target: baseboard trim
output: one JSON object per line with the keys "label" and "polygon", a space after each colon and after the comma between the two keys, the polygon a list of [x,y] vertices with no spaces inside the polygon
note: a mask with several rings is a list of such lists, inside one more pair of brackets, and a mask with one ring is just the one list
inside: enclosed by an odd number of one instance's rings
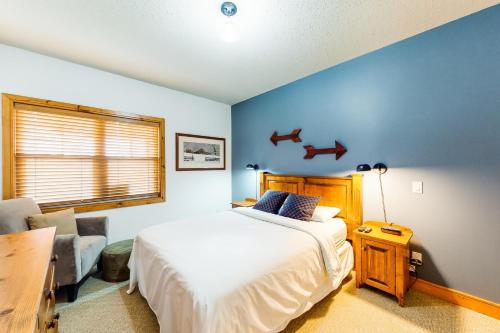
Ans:
{"label": "baseboard trim", "polygon": [[416,279],[412,287],[412,288],[416,290],[455,304],[489,316],[500,320],[500,304],[474,296],[463,292],[439,285],[420,279]]}

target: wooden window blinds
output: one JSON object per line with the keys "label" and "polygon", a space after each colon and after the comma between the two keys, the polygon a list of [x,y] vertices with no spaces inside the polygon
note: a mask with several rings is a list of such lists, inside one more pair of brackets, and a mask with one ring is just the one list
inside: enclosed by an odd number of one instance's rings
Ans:
{"label": "wooden window blinds", "polygon": [[4,198],[31,197],[38,203],[44,212],[74,206],[76,211],[87,211],[143,204],[164,201],[164,120],[160,118],[141,116],[69,104],[3,94],[4,164]]}

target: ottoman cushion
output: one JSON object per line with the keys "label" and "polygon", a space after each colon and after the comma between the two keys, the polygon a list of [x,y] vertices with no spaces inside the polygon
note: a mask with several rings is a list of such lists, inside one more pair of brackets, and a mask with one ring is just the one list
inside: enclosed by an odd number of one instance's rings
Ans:
{"label": "ottoman cushion", "polygon": [[105,247],[102,253],[102,258],[103,280],[111,282],[120,282],[129,279],[130,272],[127,266],[131,254],[133,243],[133,239],[116,242]]}

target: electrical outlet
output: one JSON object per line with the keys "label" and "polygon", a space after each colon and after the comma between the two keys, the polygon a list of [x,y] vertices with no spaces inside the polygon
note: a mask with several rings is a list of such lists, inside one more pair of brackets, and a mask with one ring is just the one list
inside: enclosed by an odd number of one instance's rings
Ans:
{"label": "electrical outlet", "polygon": [[410,263],[416,265],[420,266],[423,264],[422,253],[416,252],[417,251],[412,251],[411,254]]}
{"label": "electrical outlet", "polygon": [[416,270],[416,266],[411,264],[409,266],[409,270],[410,272],[414,272],[415,274]]}
{"label": "electrical outlet", "polygon": [[412,192],[415,193],[419,194],[423,194],[423,182],[421,181],[413,181],[412,184]]}

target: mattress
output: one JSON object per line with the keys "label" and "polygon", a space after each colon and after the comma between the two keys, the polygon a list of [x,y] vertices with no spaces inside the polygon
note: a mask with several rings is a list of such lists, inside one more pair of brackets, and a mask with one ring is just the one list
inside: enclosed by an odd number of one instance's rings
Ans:
{"label": "mattress", "polygon": [[137,286],[158,318],[161,332],[223,333],[228,332],[279,332],[294,318],[306,311],[315,303],[337,287],[353,267],[352,248],[349,243],[340,241],[340,235],[345,233],[345,224],[340,220],[318,223],[303,222],[243,208],[241,211],[228,211],[199,218],[168,222],[145,229],[136,237],[129,265],[131,271],[130,292]]}

